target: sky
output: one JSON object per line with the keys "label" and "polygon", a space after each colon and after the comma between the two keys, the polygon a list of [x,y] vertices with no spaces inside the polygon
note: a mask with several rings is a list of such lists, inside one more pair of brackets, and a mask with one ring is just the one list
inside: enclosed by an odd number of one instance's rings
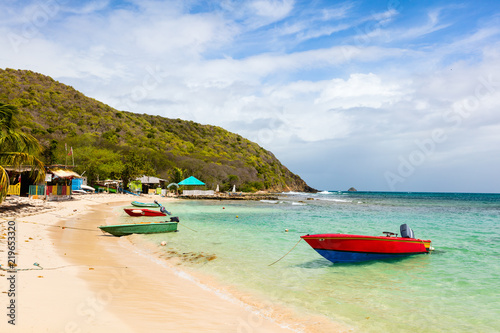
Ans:
{"label": "sky", "polygon": [[500,1],[441,1],[411,0],[367,1],[221,0],[152,1],[148,0],[105,0],[87,1],[65,0],[5,0],[0,3],[0,68],[27,69],[47,75],[119,110],[178,118],[222,127],[249,139],[269,150],[288,168],[317,190],[346,190],[351,187],[366,191],[454,192],[500,192]]}

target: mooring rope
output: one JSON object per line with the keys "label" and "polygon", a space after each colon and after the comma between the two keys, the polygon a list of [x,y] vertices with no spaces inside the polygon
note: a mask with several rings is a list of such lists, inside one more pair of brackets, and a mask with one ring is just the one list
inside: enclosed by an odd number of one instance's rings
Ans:
{"label": "mooring rope", "polygon": [[189,227],[188,227],[184,224],[180,222],[177,223],[182,225],[182,226],[187,228],[195,232],[197,232],[197,231]]}
{"label": "mooring rope", "polygon": [[280,258],[274,262],[268,265],[268,266],[272,266],[273,265],[281,260],[286,256],[299,244],[302,239],[301,237],[298,242],[284,255]]}

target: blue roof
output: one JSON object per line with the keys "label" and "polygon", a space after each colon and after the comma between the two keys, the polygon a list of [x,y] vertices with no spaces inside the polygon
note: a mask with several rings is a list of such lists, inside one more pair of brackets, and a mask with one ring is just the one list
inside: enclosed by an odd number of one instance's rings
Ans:
{"label": "blue roof", "polygon": [[192,176],[190,177],[185,179],[178,183],[178,185],[204,185],[206,184],[202,182],[196,178]]}

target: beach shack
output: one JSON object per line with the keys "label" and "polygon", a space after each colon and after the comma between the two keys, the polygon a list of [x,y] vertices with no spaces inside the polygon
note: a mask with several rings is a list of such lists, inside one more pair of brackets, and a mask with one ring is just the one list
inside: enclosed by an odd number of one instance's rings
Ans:
{"label": "beach shack", "polygon": [[57,165],[52,166],[46,166],[46,173],[45,184],[29,185],[29,197],[36,199],[45,199],[48,201],[55,201],[71,199],[72,190],[71,189],[73,179],[78,179],[82,177],[79,174],[65,167]]}
{"label": "beach shack", "polygon": [[185,179],[178,183],[179,186],[184,186],[190,189],[184,189],[182,192],[182,196],[211,196],[215,195],[215,191],[211,190],[205,190],[205,183],[192,176]]}
{"label": "beach shack", "polygon": [[97,181],[93,186],[97,193],[105,192],[108,193],[121,193],[123,189],[123,184],[122,180],[119,180],[107,179],[103,181]]}
{"label": "beach shack", "polygon": [[166,180],[157,177],[149,176],[144,176],[140,177],[135,180],[138,181],[142,184],[142,193],[149,194],[156,194],[160,195],[165,193],[162,193],[162,190],[165,184]]}
{"label": "beach shack", "polygon": [[[47,201],[53,201],[66,200],[71,199],[72,190],[71,189],[73,179],[80,178],[82,177],[77,173],[72,170],[65,168],[60,168],[56,166],[47,168],[46,173],[46,182],[44,193],[45,191],[45,197]],[[36,185],[37,189],[33,191],[35,195],[39,195],[39,193],[43,193],[37,188],[42,186],[40,185]],[[30,190],[30,197],[31,195],[31,188]]]}
{"label": "beach shack", "polygon": [[34,176],[32,173],[32,166],[26,166],[10,167],[6,166],[5,169],[9,178],[9,185],[7,195],[14,196],[23,196],[27,195],[29,190],[29,186],[34,184]]}

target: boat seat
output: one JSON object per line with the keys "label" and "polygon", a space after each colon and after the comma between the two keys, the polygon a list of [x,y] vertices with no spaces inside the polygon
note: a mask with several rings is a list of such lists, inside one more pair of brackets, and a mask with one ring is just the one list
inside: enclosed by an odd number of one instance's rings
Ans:
{"label": "boat seat", "polygon": [[406,224],[402,224],[400,227],[400,231],[401,237],[406,238],[415,238],[413,230]]}

